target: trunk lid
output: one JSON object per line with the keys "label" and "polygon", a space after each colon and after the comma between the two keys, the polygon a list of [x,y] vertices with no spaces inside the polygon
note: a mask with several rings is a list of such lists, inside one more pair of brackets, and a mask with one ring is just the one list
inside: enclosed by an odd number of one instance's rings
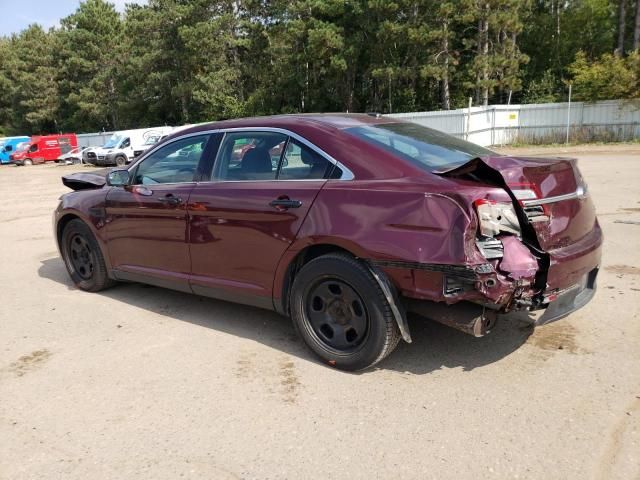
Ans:
{"label": "trunk lid", "polygon": [[62,183],[69,188],[73,190],[100,189],[106,184],[106,177],[111,169],[101,169],[99,170],[95,170],[91,172],[82,172],[66,175],[62,177]]}
{"label": "trunk lid", "polygon": [[476,158],[457,168],[436,173],[443,176],[467,178],[502,186],[517,200],[536,234],[540,247],[546,251],[562,248],[580,241],[592,231],[596,222],[595,208],[589,196],[575,159],[559,158],[543,158],[496,156]]}

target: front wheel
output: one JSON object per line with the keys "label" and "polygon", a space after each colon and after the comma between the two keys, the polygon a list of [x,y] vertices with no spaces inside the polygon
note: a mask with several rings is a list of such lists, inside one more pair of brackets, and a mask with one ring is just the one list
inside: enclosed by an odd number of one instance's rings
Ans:
{"label": "front wheel", "polygon": [[24,160],[23,163],[24,166],[29,166],[33,165],[33,161],[32,160],[27,158],[27,159]]}
{"label": "front wheel", "polygon": [[123,156],[120,155],[116,157],[115,162],[116,160],[116,165],[120,167],[125,166],[127,162],[127,158]]}
{"label": "front wheel", "polygon": [[85,291],[96,292],[112,286],[115,282],[109,278],[103,256],[98,243],[90,229],[84,222],[78,219],[74,219],[67,224],[63,231],[60,244],[64,262],[70,276],[78,288]]}
{"label": "front wheel", "polygon": [[401,337],[389,304],[383,292],[368,268],[358,260],[347,254],[335,253],[321,256],[304,265],[295,278],[291,294],[291,314],[295,327],[307,345],[325,362],[340,369],[354,371],[371,367],[389,355],[397,346]]}

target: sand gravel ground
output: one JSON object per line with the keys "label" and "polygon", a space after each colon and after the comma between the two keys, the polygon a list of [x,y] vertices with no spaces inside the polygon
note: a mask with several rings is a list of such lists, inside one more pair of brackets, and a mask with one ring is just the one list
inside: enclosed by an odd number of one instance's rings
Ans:
{"label": "sand gravel ground", "polygon": [[59,195],[67,191],[58,178],[81,167],[0,167],[0,242],[0,478],[5,479],[304,479],[478,478],[563,479],[640,479],[640,148],[606,146],[606,150],[574,150],[593,194],[606,239],[598,294],[588,306],[564,320],[536,330],[515,321],[501,323],[492,334],[479,340],[439,325],[412,318],[413,345],[403,344],[375,370],[349,375],[317,363],[295,334],[289,320],[257,309],[134,284],[121,285],[97,295],[78,291],[70,282],[52,237],[51,216]]}

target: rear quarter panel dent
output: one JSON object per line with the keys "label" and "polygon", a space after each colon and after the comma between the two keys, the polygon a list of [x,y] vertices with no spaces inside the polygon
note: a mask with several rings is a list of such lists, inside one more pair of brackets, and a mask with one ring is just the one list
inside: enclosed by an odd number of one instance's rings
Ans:
{"label": "rear quarter panel dent", "polygon": [[433,195],[415,191],[372,190],[367,189],[336,187],[328,184],[320,193],[300,230],[298,237],[300,242],[315,243],[314,238],[335,238],[356,248],[356,255],[375,260],[398,260],[425,263],[464,264],[473,259],[474,251],[468,247],[467,233],[471,220],[468,214],[453,200],[443,195]]}

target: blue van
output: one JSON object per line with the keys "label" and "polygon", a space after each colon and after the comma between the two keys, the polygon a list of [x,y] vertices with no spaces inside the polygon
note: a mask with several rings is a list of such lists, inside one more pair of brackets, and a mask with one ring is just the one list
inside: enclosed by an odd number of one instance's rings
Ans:
{"label": "blue van", "polygon": [[6,164],[10,163],[10,155],[14,153],[17,147],[21,143],[30,141],[30,137],[24,136],[19,136],[17,137],[10,137],[4,138],[0,140],[0,164]]}

